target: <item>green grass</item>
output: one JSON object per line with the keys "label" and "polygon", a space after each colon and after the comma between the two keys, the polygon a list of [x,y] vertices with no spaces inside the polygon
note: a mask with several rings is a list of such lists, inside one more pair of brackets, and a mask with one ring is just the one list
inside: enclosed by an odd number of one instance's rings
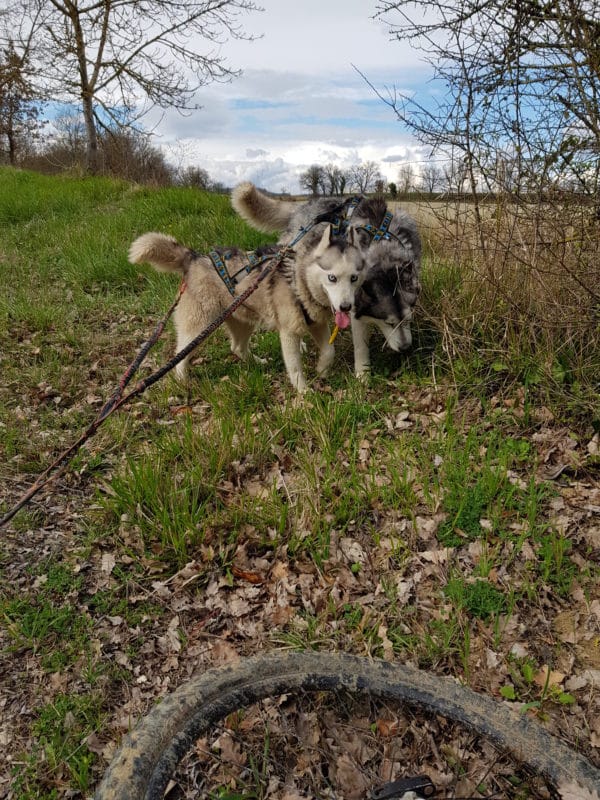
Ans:
{"label": "green grass", "polygon": [[458,577],[450,580],[445,588],[445,594],[456,604],[459,609],[467,611],[472,616],[484,620],[488,620],[506,610],[507,604],[504,594],[486,581],[478,579],[471,583],[467,583]]}
{"label": "green grass", "polygon": [[[93,732],[103,744],[119,737],[115,717],[134,697],[133,717],[193,670],[215,642],[230,642],[245,653],[254,650],[253,627],[276,597],[293,610],[268,626],[260,646],[335,649],[403,659],[471,680],[483,647],[497,652],[503,681],[528,702],[542,700],[510,660],[512,617],[528,627],[543,596],[545,605],[569,602],[575,585],[589,591],[597,577],[592,557],[573,530],[555,522],[553,506],[562,488],[541,479],[538,406],[548,387],[543,378],[489,346],[483,324],[459,356],[460,339],[450,343],[434,319],[439,303],[464,289],[462,270],[430,258],[425,263],[423,305],[415,324],[415,345],[407,356],[385,352],[373,336],[374,375],[366,386],[353,379],[350,336],[341,334],[333,372],[299,403],[288,385],[276,333],[257,334],[253,348],[268,364],[240,364],[230,357],[225,337],[218,332],[200,351],[187,388],[167,377],[102,427],[53,488],[16,515],[0,544],[2,656],[26,707],[11,756],[15,799],[90,795],[105,765],[99,750],[85,744]],[[143,188],[116,181],[42,176],[0,168],[0,445],[4,511],[42,470],[86,428],[175,294],[177,280],[127,263],[127,247],[140,232],[162,229],[201,251],[213,244],[234,244],[250,249],[267,240],[233,215],[227,198],[191,190]],[[235,568],[245,557],[260,574],[258,619],[228,614],[228,602],[241,591]],[[572,383],[567,402],[552,407],[562,426],[572,410],[572,433],[582,450],[595,429],[579,414],[589,389],[582,385],[575,401]],[[140,372],[146,374],[171,355],[174,338],[170,329]],[[168,633],[178,640],[177,665],[163,653]],[[314,376],[315,354],[309,346],[306,374]],[[545,634],[534,628],[528,632],[545,649]],[[207,610],[207,589],[222,602]]]}
{"label": "green grass", "polygon": [[98,693],[80,697],[71,695],[59,694],[48,704],[41,707],[32,728],[36,741],[35,751],[24,755],[22,764],[16,776],[14,787],[18,797],[30,800],[40,797],[41,778],[49,783],[56,783],[56,787],[43,789],[45,799],[62,796],[61,785],[72,785],[74,790],[85,795],[93,785],[93,770],[94,755],[85,744],[86,737],[94,732],[102,721],[102,698]]}
{"label": "green grass", "polygon": [[21,599],[2,603],[2,611],[12,648],[20,652],[27,650],[40,657],[42,667],[48,671],[53,672],[73,663],[85,649],[88,643],[89,629],[89,619],[81,615],[68,605],[56,605],[49,601],[34,601]]}

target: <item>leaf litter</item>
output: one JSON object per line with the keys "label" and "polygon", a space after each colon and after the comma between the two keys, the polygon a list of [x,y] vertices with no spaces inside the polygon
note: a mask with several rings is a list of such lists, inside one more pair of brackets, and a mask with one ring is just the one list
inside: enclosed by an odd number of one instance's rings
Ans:
{"label": "leaf litter", "polygon": [[[416,503],[410,516],[390,504],[378,504],[365,519],[330,527],[328,552],[319,560],[300,547],[292,556],[288,543],[250,523],[241,525],[235,547],[224,537],[208,532],[193,558],[175,572],[167,562],[149,556],[137,520],[124,516],[115,532],[84,547],[87,517],[101,512],[90,498],[98,479],[86,466],[62,476],[54,491],[39,500],[29,520],[7,530],[2,553],[4,625],[0,632],[2,686],[0,740],[7,759],[0,778],[0,795],[19,798],[13,777],[30,755],[44,750],[34,731],[41,709],[61,694],[84,697],[99,686],[104,696],[102,717],[81,742],[96,756],[92,771],[97,781],[124,733],[163,696],[199,671],[263,650],[284,647],[336,650],[410,663],[439,673],[455,675],[475,689],[521,708],[600,765],[600,590],[597,578],[600,555],[600,487],[586,460],[594,457],[597,435],[585,441],[547,416],[528,440],[537,453],[538,481],[551,481],[555,492],[546,505],[547,525],[572,543],[563,564],[576,567],[567,591],[559,593],[550,579],[534,583],[530,576],[543,555],[523,529],[518,548],[512,538],[493,537],[489,520],[481,519],[483,539],[442,547],[436,534],[448,515],[440,498],[427,496],[417,468],[409,464]],[[298,705],[294,712],[300,744],[290,778],[271,774],[267,796],[297,798],[317,752],[327,745],[344,797],[364,797],[365,765],[371,758],[372,729],[364,724],[359,710],[344,724]],[[90,625],[80,656],[52,668],[42,652],[53,644],[28,640],[9,610],[21,597],[37,607],[48,601],[51,567],[57,564],[82,581],[67,595],[68,605]],[[358,467],[375,473],[378,487],[391,483],[380,445],[381,437],[400,437],[417,429],[423,437],[435,436],[446,415],[439,396],[416,389],[404,397],[405,408],[382,419],[378,432],[364,431],[357,452]],[[275,490],[292,498],[305,488],[287,449],[274,444],[271,464],[258,466],[251,460],[233,460],[229,478],[218,486],[223,499],[241,494],[259,501]],[[459,575],[467,587],[480,579],[519,600],[507,604],[491,620],[474,616],[443,593],[450,580]],[[408,720],[383,712],[374,720],[381,739],[419,727],[433,756],[427,767],[434,781],[446,782],[452,754],[438,751],[438,722]],[[24,422],[34,423],[38,405],[50,403],[64,416],[62,391],[40,383],[18,408]],[[65,763],[43,771],[46,791],[65,797],[86,796],[72,788]],[[173,406],[172,420],[193,416],[201,434],[214,426],[209,407],[199,402],[189,411]],[[4,468],[11,497],[28,482],[19,453]],[[398,762],[388,741],[378,768],[378,780],[391,780],[398,775]],[[217,747],[232,765],[245,766],[236,740],[223,731]],[[465,429],[482,417],[482,409],[468,400],[462,409]],[[93,380],[82,397],[82,404],[97,405],[99,393]],[[121,456],[113,450],[105,458],[110,473],[121,469]],[[310,524],[298,514],[298,541],[311,535]],[[316,716],[327,722],[318,742],[313,741]],[[85,665],[92,662],[100,676],[92,687]],[[150,408],[143,404],[133,413],[143,420]],[[255,725],[251,713],[243,721],[247,733]],[[509,684],[514,689],[513,701],[500,691]],[[564,797],[584,799],[571,786]],[[431,466],[440,468],[444,457],[436,455]],[[498,402],[500,415],[514,410]],[[511,480],[524,481],[517,469]],[[100,443],[89,452],[102,452]]]}

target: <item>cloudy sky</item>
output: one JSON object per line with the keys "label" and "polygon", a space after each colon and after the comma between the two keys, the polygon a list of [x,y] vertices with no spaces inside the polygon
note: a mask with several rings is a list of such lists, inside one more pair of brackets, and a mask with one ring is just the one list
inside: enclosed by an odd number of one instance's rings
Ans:
{"label": "cloudy sky", "polygon": [[263,37],[254,41],[228,41],[221,49],[231,67],[243,69],[243,75],[229,84],[211,84],[197,96],[203,108],[185,117],[171,111],[158,123],[156,144],[165,150],[170,161],[178,165],[196,165],[205,168],[213,179],[230,186],[247,179],[273,191],[299,191],[298,176],[312,164],[335,163],[342,167],[369,160],[377,162],[386,180],[397,180],[399,165],[420,162],[428,156],[401,126],[391,109],[377,97],[354,66],[384,95],[390,90],[419,95],[430,91],[431,68],[404,44],[391,39],[387,25],[373,18],[377,0],[258,0],[265,12],[246,15],[244,27],[247,34]]}

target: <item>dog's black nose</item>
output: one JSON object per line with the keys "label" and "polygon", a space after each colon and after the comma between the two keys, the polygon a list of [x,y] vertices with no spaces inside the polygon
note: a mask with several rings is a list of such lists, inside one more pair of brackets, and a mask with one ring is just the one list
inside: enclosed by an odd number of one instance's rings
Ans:
{"label": "dog's black nose", "polygon": [[350,303],[345,303],[340,305],[340,311],[347,312],[349,312],[351,310],[352,306],[352,304]]}

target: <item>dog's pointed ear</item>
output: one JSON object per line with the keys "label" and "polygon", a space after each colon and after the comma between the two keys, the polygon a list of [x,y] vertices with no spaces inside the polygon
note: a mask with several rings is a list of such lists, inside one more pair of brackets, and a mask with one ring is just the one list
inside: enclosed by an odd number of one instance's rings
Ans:
{"label": "dog's pointed ear", "polygon": [[361,229],[358,229],[353,226],[349,226],[346,236],[347,241],[349,245],[363,251],[367,249],[370,243],[370,238],[367,232]]}
{"label": "dog's pointed ear", "polygon": [[324,231],[320,241],[315,251],[315,256],[318,257],[322,255],[327,249],[330,246],[332,238],[332,225],[327,225]]}
{"label": "dog's pointed ear", "polygon": [[346,237],[348,244],[364,251],[369,247],[371,240],[369,233],[361,226],[356,226],[350,225],[347,230]]}

